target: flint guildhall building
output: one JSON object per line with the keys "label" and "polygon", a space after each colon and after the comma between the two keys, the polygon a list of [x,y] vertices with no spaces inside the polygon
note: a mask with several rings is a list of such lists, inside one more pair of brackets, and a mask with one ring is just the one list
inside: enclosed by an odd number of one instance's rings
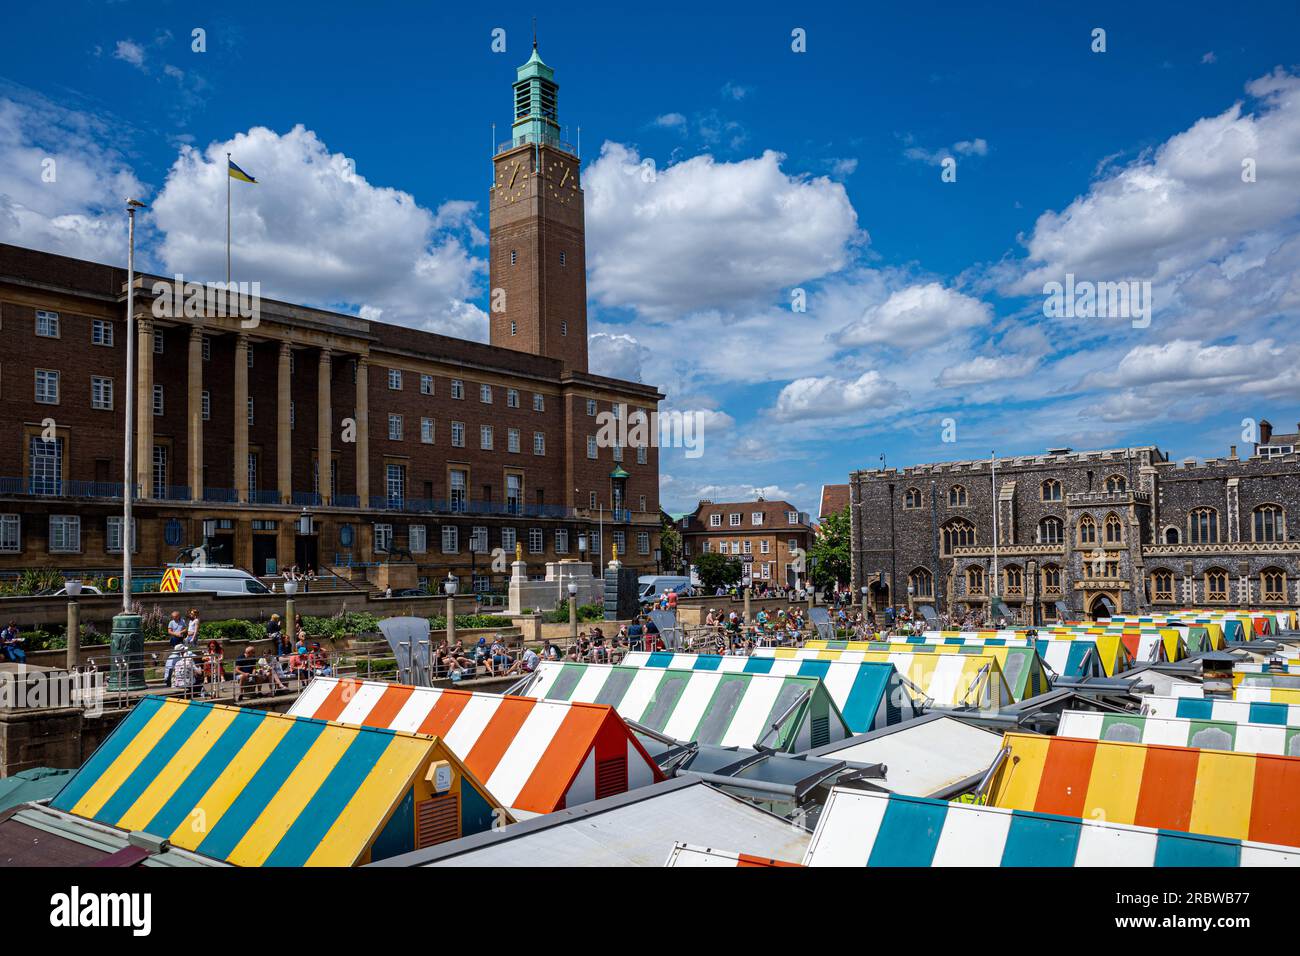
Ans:
{"label": "flint guildhall building", "polygon": [[939,614],[987,613],[995,596],[1007,605],[995,613],[1029,624],[1188,608],[1300,607],[1300,433],[1276,433],[1268,421],[1259,422],[1256,442],[1216,459],[1173,461],[1156,446],[1090,451],[1056,448],[1042,454],[997,459],[995,484],[991,460],[933,463],[898,469],[864,470],[851,474],[848,488],[852,533],[852,584],[869,606],[910,605],[916,614],[929,607]]}
{"label": "flint guildhall building", "polygon": [[[615,546],[625,566],[649,572],[659,545],[658,457],[656,447],[604,447],[596,442],[598,414],[653,414],[663,396],[653,387],[594,374],[588,367],[583,193],[577,152],[559,139],[554,76],[535,51],[513,83],[514,135],[495,150],[489,198],[491,290],[503,309],[490,313],[489,345],[263,298],[255,326],[236,316],[171,317],[182,309],[154,310],[155,283],[171,285],[171,277],[136,277],[135,565],[162,568],[184,548],[206,544],[211,560],[271,576],[291,566],[359,570],[377,586],[436,584],[451,571],[479,591],[502,591],[518,544],[534,575],[556,560],[609,561]],[[126,270],[0,244],[0,425],[10,452],[0,480],[0,571],[45,567],[110,571],[121,563],[127,322]]]}

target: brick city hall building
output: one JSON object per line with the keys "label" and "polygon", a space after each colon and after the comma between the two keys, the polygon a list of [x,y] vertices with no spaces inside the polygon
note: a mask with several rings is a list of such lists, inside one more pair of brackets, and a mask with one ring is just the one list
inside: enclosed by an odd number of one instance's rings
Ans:
{"label": "brick city hall building", "polygon": [[[490,198],[490,345],[486,345],[284,302],[261,300],[257,323],[210,313],[187,317],[180,308],[154,308],[172,280],[136,275],[135,564],[147,568],[172,562],[182,548],[207,543],[211,559],[265,575],[290,567],[380,567],[395,585],[438,580],[452,570],[479,590],[503,590],[509,567],[491,553],[513,557],[517,542],[537,573],[548,559],[610,560],[613,545],[630,567],[652,571],[659,540],[658,455],[652,441],[641,447],[600,447],[598,415],[653,413],[663,396],[653,387],[592,374],[588,369],[583,200],[577,152],[559,140],[554,77],[535,52],[514,83],[514,137],[496,151]],[[121,269],[0,244],[0,423],[12,442],[9,469],[0,476],[0,569],[43,567],[110,571],[121,562],[127,279]],[[298,516],[307,508],[313,532],[300,535]]]}
{"label": "brick city hall building", "polygon": [[678,522],[685,556],[690,559],[701,554],[716,553],[740,559],[746,564],[750,580],[773,587],[802,585],[806,581],[807,553],[814,537],[809,514],[800,512],[787,501],[758,499],[741,502],[716,502],[701,499],[694,512],[684,516]]}
{"label": "brick city hall building", "polygon": [[987,610],[995,594],[1021,623],[1191,607],[1297,607],[1300,597],[1300,434],[1276,434],[1265,420],[1247,457],[1238,457],[1236,445],[1225,458],[1174,463],[1155,446],[1083,452],[1053,448],[1045,454],[996,459],[996,489],[990,460],[933,463],[900,469],[862,470],[849,476],[854,591],[879,609],[891,603],[952,613]]}

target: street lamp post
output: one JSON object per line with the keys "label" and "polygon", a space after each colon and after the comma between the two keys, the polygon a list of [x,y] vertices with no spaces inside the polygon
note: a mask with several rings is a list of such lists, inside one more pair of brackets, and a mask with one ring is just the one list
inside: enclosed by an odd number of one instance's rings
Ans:
{"label": "street lamp post", "polygon": [[447,596],[446,625],[446,640],[449,646],[455,643],[455,608],[454,601],[458,586],[458,578],[450,571],[443,585]]}
{"label": "street lamp post", "polygon": [[132,546],[135,420],[135,356],[136,332],[134,310],[134,242],[136,209],[147,208],[137,199],[126,199],[128,219],[127,331],[125,383],[126,388],[124,446],[122,612],[114,618],[110,642],[111,668],[107,687],[112,690],[146,690],[143,667],[143,638],[141,616],[131,612],[132,580]]}
{"label": "street lamp post", "polygon": [[576,581],[570,580],[567,587],[568,594],[569,598],[568,602],[569,608],[569,627],[571,644],[576,644],[577,638],[578,617],[577,616],[577,601],[578,587]]}
{"label": "street lamp post", "polygon": [[[297,637],[295,599],[298,583],[294,575],[290,574],[285,576],[284,585],[284,591],[286,596],[285,605],[285,619],[281,630],[288,629],[291,639],[291,643],[296,649],[297,645]],[[274,650],[278,654],[279,648]]]}

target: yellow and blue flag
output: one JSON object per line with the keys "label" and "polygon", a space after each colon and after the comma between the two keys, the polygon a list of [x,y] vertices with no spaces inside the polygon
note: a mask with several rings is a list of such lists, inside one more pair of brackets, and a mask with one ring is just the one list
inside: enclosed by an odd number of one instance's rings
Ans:
{"label": "yellow and blue flag", "polygon": [[230,178],[250,183],[256,184],[257,180],[245,172],[236,164],[228,158],[228,174]]}

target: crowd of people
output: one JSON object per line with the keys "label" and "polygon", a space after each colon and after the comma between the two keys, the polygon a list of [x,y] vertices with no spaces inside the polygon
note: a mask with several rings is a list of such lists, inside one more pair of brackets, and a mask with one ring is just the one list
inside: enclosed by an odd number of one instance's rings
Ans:
{"label": "crowd of people", "polygon": [[301,615],[296,615],[292,628],[286,627],[279,614],[273,614],[266,626],[266,637],[272,643],[266,655],[259,655],[256,645],[247,644],[228,670],[222,641],[213,639],[201,647],[199,641],[201,619],[197,608],[191,608],[185,616],[179,611],[172,611],[167,627],[170,649],[163,668],[163,681],[166,686],[181,690],[185,697],[215,697],[223,694],[223,685],[233,682],[236,693],[255,692],[268,695],[288,689],[288,681],[296,681],[300,686],[315,676],[329,676],[334,672],[329,658],[319,642],[309,641],[303,627]]}

